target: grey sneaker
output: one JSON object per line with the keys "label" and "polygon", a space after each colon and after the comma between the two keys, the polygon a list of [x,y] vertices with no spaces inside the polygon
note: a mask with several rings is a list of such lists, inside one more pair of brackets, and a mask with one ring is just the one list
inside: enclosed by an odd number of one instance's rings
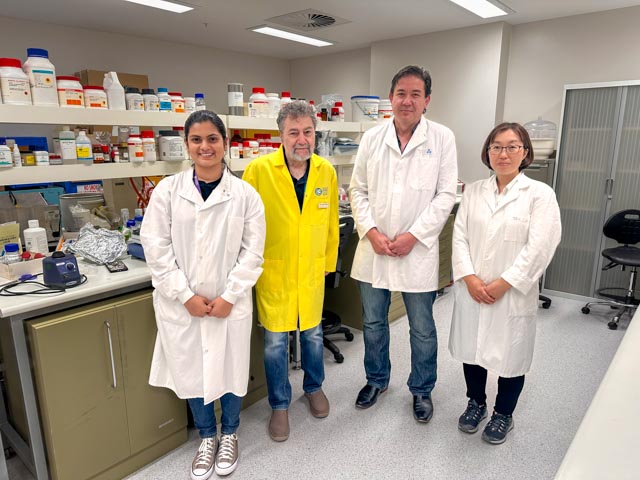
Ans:
{"label": "grey sneaker", "polygon": [[218,446],[218,441],[217,437],[212,437],[203,439],[192,463],[191,472],[191,480],[206,480],[211,476],[214,470],[214,461]]}
{"label": "grey sneaker", "polygon": [[494,411],[492,416],[485,428],[482,435],[482,439],[491,444],[500,444],[505,442],[508,432],[513,429],[513,419],[511,415],[503,415]]}
{"label": "grey sneaker", "polygon": [[225,476],[231,474],[236,469],[238,460],[238,442],[237,433],[226,435],[221,435],[219,449],[215,461],[215,473],[220,476]]}
{"label": "grey sneaker", "polygon": [[479,423],[487,417],[487,409],[486,405],[480,406],[474,399],[469,400],[467,408],[459,418],[458,425],[458,429],[466,433],[476,433],[479,427]]}

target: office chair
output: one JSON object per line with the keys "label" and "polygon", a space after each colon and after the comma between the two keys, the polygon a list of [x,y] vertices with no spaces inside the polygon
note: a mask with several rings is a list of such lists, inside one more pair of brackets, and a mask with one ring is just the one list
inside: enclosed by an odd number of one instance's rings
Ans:
{"label": "office chair", "polygon": [[[632,317],[640,301],[634,294],[638,267],[640,267],[640,248],[632,246],[640,242],[640,210],[630,210],[621,211],[611,216],[604,225],[603,232],[605,236],[617,241],[621,246],[605,249],[600,253],[610,262],[601,270],[607,270],[620,265],[623,271],[629,266],[631,271],[628,288],[603,288],[598,290],[597,295],[611,299],[606,301],[588,302],[582,309],[582,313],[586,314],[590,313],[590,305],[607,305],[617,310],[616,314],[608,324],[609,329],[616,330],[620,319],[626,312]],[[622,291],[624,295],[614,293]]]}
{"label": "office chair", "polygon": [[[342,326],[341,320],[340,316],[335,313],[328,310],[323,310],[322,315],[323,345],[333,354],[334,358],[337,363],[343,363],[344,357],[338,348],[328,337],[328,335],[337,334],[344,334],[347,341],[353,341],[354,337],[353,333],[346,327]],[[340,277],[346,277],[347,271],[341,271],[342,256],[352,234],[354,227],[354,221],[352,217],[340,217],[340,232],[339,239],[338,258],[336,268],[336,272],[329,274],[325,279],[325,288],[338,288]]]}

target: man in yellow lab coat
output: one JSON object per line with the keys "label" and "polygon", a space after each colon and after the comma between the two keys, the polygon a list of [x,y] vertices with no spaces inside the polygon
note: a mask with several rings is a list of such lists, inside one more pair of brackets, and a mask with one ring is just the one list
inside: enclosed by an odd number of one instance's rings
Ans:
{"label": "man in yellow lab coat", "polygon": [[321,320],[324,292],[324,278],[327,273],[335,271],[338,251],[339,232],[337,179],[335,169],[328,161],[314,154],[316,118],[312,107],[303,101],[294,101],[282,107],[277,119],[282,145],[277,151],[252,161],[245,170],[243,178],[257,190],[265,205],[266,231],[263,272],[256,285],[259,320],[264,327],[265,343],[264,359],[269,401],[272,411],[268,430],[274,441],[285,441],[289,435],[288,409],[291,401],[291,386],[288,379],[288,333],[299,326],[302,363],[304,373],[303,388],[313,416],[324,419],[329,413],[329,403],[321,388],[324,378],[323,355],[323,338]]}

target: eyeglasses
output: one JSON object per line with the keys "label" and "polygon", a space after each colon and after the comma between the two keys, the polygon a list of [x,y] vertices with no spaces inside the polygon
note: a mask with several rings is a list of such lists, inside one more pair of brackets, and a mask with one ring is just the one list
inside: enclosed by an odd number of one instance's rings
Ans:
{"label": "eyeglasses", "polygon": [[487,151],[492,155],[500,155],[503,150],[506,150],[507,154],[511,155],[515,155],[522,149],[528,149],[522,145],[512,145],[504,146],[492,145],[487,148]]}

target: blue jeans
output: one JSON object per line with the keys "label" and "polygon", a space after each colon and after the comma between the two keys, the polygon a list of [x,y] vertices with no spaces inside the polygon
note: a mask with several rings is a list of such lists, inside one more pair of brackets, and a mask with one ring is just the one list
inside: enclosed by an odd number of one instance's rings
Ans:
{"label": "blue jeans", "polygon": [[[194,419],[194,423],[199,432],[201,438],[210,438],[215,437],[217,433],[216,424],[216,418],[214,408],[214,402],[204,405],[204,398],[193,398],[187,400]],[[237,431],[240,421],[240,412],[242,404],[242,398],[231,393],[227,393],[220,398],[221,408],[221,433],[225,435],[232,434]]]}
{"label": "blue jeans", "polygon": [[[436,292],[428,292],[412,293],[402,292],[409,322],[411,355],[411,370],[407,383],[412,395],[429,396],[435,385],[437,362],[437,338],[432,309],[436,296]],[[371,284],[358,281],[363,308],[364,336],[365,349],[364,364],[368,384],[381,389],[387,388],[389,383],[391,367],[389,356],[389,328],[388,317],[391,295],[389,290],[373,288]]]}
{"label": "blue jeans", "polygon": [[[264,328],[264,362],[268,391],[268,397],[271,408],[275,410],[283,410],[288,409],[291,401],[291,385],[288,378],[289,350],[288,346],[289,332],[272,332]],[[317,326],[300,332],[301,365],[304,372],[303,389],[305,393],[313,393],[321,389],[324,378],[323,351],[323,336],[321,323]]]}

